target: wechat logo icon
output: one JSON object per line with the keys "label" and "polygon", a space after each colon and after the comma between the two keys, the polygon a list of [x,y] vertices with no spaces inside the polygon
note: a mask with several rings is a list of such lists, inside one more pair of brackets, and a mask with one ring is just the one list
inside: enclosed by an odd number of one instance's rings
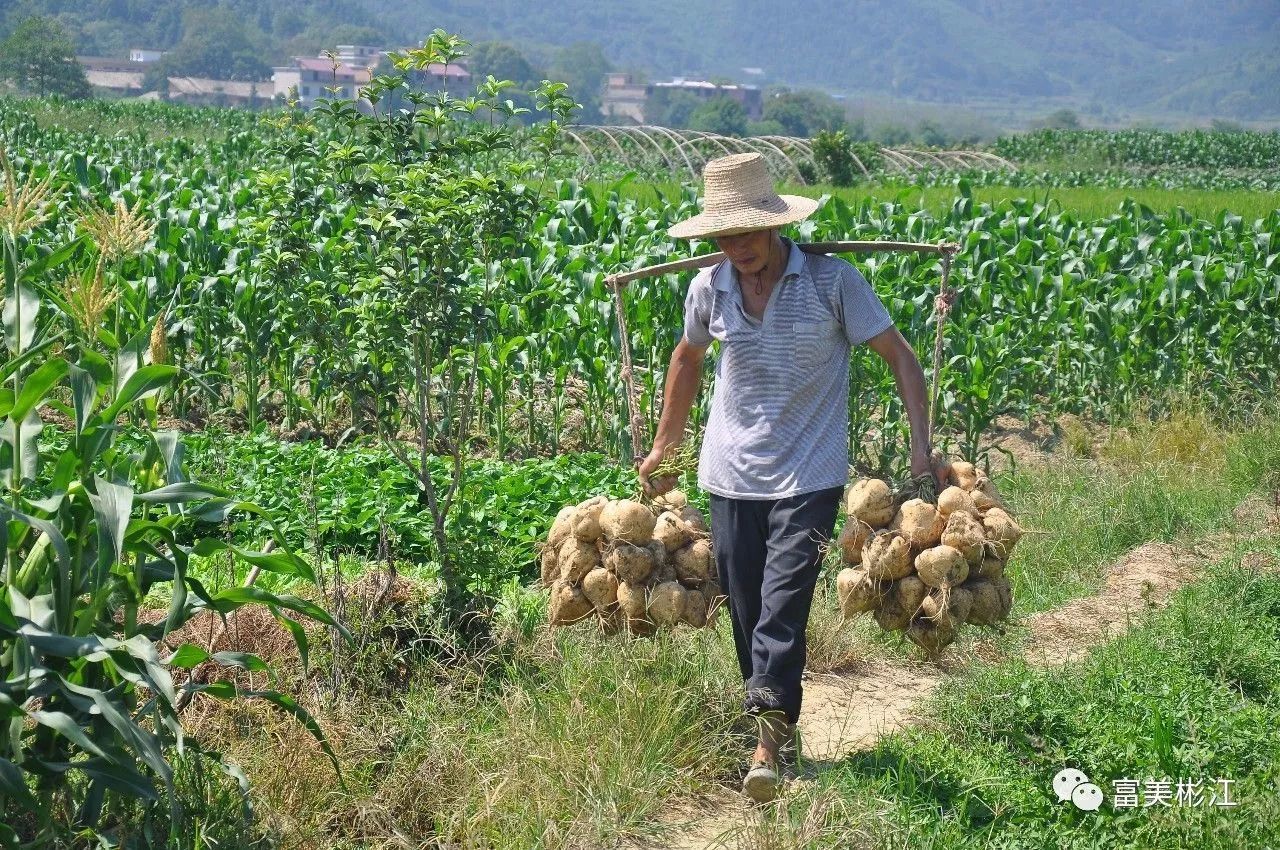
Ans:
{"label": "wechat logo icon", "polygon": [[1052,780],[1052,786],[1060,802],[1070,801],[1078,808],[1084,811],[1096,811],[1101,807],[1104,797],[1101,789],[1090,781],[1087,775],[1075,768],[1065,768],[1057,773]]}

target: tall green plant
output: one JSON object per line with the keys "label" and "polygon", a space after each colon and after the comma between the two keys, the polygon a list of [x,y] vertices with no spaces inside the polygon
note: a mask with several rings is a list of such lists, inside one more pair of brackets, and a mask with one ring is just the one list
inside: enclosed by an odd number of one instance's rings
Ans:
{"label": "tall green plant", "polygon": [[[72,832],[97,832],[140,803],[150,813],[176,807],[170,753],[184,744],[178,709],[180,691],[223,697],[250,696],[265,699],[300,719],[332,754],[313,720],[291,699],[275,691],[241,691],[227,682],[175,686],[170,668],[195,666],[212,656],[190,643],[163,659],[154,643],[206,610],[224,616],[246,604],[263,603],[294,637],[305,660],[307,642],[296,616],[338,626],[322,608],[299,597],[244,587],[211,593],[187,573],[191,556],[223,552],[263,569],[314,583],[311,567],[290,552],[253,552],[191,531],[239,512],[261,512],[218,489],[186,480],[180,443],[175,432],[147,432],[139,450],[119,442],[120,420],[178,377],[177,368],[156,363],[140,365],[133,355],[106,357],[95,350],[92,330],[80,338],[64,335],[43,296],[50,276],[74,255],[69,249],[28,260],[26,235],[39,225],[52,190],[29,181],[19,186],[10,174],[0,211],[0,259],[4,272],[4,334],[8,357],[0,369],[0,547],[3,584],[0,596],[0,724],[0,844],[57,844]],[[41,445],[43,409],[55,409],[70,422],[63,449]],[[214,662],[261,672],[266,664],[250,654],[217,653]],[[166,604],[163,617],[143,616],[144,599]],[[97,272],[77,279],[101,280]],[[59,342],[64,353],[50,355]]]}
{"label": "tall green plant", "polygon": [[[447,530],[448,517],[460,497],[464,468],[485,409],[481,389],[504,305],[516,299],[501,265],[518,254],[541,202],[537,191],[523,184],[535,156],[550,157],[558,143],[559,123],[574,106],[561,84],[546,82],[534,93],[538,110],[549,118],[532,133],[532,146],[518,145],[520,108],[505,95],[513,83],[488,77],[468,99],[413,89],[410,76],[433,65],[448,65],[464,55],[465,42],[438,30],[421,47],[391,56],[394,72],[376,75],[362,92],[368,113],[345,101],[328,102],[288,142],[292,154],[289,169],[267,169],[258,179],[279,206],[263,209],[256,225],[258,273],[268,279],[285,267],[306,290],[302,300],[330,305],[316,331],[329,339],[342,339],[345,367],[338,372],[351,398],[367,400],[368,425],[416,478],[420,502],[432,518],[435,559],[452,605],[462,602],[464,588]],[[337,202],[350,210],[349,251],[334,253],[325,245],[300,245],[295,226],[316,193],[287,188],[300,183],[331,188]],[[448,473],[442,480],[433,474],[433,456],[448,457]],[[317,146],[309,140],[320,132],[343,142]],[[352,403],[357,426],[364,411]]]}

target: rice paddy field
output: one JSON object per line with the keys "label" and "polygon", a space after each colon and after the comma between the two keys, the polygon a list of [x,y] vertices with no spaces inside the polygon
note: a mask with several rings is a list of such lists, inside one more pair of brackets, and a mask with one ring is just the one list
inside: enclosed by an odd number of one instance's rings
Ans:
{"label": "rice paddy field", "polygon": [[[1058,132],[999,140],[1016,171],[879,175],[855,187],[783,186],[824,201],[791,235],[802,241],[879,240],[958,243],[940,371],[932,373],[938,257],[903,253],[854,257],[939,386],[938,446],[989,474],[1027,533],[1008,566],[1014,612],[1001,628],[969,628],[936,662],[866,618],[840,618],[832,553],[813,610],[801,763],[778,803],[755,810],[736,794],[750,740],[727,620],[639,637],[582,626],[548,630],[547,591],[538,586],[540,546],[561,508],[596,495],[637,496],[623,377],[619,314],[606,275],[688,255],[665,229],[697,210],[697,189],[656,173],[591,173],[546,123],[522,130],[503,123],[500,91],[475,106],[369,116],[341,109],[257,114],[156,105],[0,99],[0,256],[4,270],[0,461],[4,594],[0,601],[0,842],[6,846],[384,848],[1280,847],[1280,458],[1280,133]],[[621,302],[646,437],[655,427],[688,275],[634,282]],[[907,427],[890,371],[868,352],[854,352],[848,448],[857,474],[903,480]],[[1095,811],[1058,796],[1052,780],[1064,768],[1089,776],[1104,799]],[[538,94],[548,116],[568,117],[554,86]],[[695,443],[710,400],[705,389],[693,413]],[[705,509],[706,497],[686,478],[689,503]]]}

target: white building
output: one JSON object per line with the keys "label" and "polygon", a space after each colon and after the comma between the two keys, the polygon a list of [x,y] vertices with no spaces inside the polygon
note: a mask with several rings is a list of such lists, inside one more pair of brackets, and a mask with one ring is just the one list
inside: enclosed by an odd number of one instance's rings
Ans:
{"label": "white building", "polygon": [[340,61],[336,62],[328,58],[299,58],[295,59],[294,65],[274,68],[272,78],[276,97],[288,101],[296,100],[301,108],[311,108],[320,99],[356,100],[359,89],[370,81],[369,69],[351,66]]}
{"label": "white building", "polygon": [[341,63],[357,68],[372,69],[377,65],[383,54],[379,48],[365,45],[338,45],[335,52],[338,59]]}
{"label": "white building", "polygon": [[736,84],[717,84],[709,81],[689,80],[678,77],[669,82],[647,84],[639,83],[629,73],[609,73],[601,101],[601,112],[605,117],[625,118],[638,123],[645,123],[644,110],[649,97],[658,89],[672,90],[686,92],[703,99],[724,97],[740,103],[751,120],[759,120],[763,106],[761,90],[755,86]]}
{"label": "white building", "polygon": [[[313,108],[318,100],[358,100],[360,88],[369,84],[373,74],[384,53],[376,48],[354,45],[339,45],[332,58],[326,56],[317,58],[297,57],[292,65],[273,68],[272,78],[276,98],[285,102],[296,101],[298,106],[305,109]],[[426,68],[409,72],[410,87],[422,90],[444,90],[454,94],[464,91],[472,78],[464,66],[456,64],[446,66],[434,63]]]}
{"label": "white building", "polygon": [[137,63],[148,63],[155,62],[165,55],[166,51],[141,48],[131,48],[129,56],[129,61]]}

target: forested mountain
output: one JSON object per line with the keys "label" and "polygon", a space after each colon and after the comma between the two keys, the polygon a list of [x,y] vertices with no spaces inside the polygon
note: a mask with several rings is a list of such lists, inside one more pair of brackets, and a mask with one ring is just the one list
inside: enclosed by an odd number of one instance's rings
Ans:
{"label": "forested mountain", "polygon": [[193,34],[184,29],[184,12],[227,8],[265,65],[341,41],[403,41],[441,27],[473,40],[504,40],[545,63],[555,47],[584,42],[598,44],[612,64],[657,76],[692,74],[743,79],[745,67],[764,69],[755,81],[937,102],[1048,102],[1062,98],[1085,108],[1138,110],[1248,119],[1280,117],[1280,0],[1068,0],[899,0],[895,2],[764,0],[561,0],[543,3],[513,0],[175,0],[162,4],[132,0],[12,0],[0,26],[0,37],[28,14],[53,14],[67,27],[82,53],[118,55],[130,46],[172,47]]}

